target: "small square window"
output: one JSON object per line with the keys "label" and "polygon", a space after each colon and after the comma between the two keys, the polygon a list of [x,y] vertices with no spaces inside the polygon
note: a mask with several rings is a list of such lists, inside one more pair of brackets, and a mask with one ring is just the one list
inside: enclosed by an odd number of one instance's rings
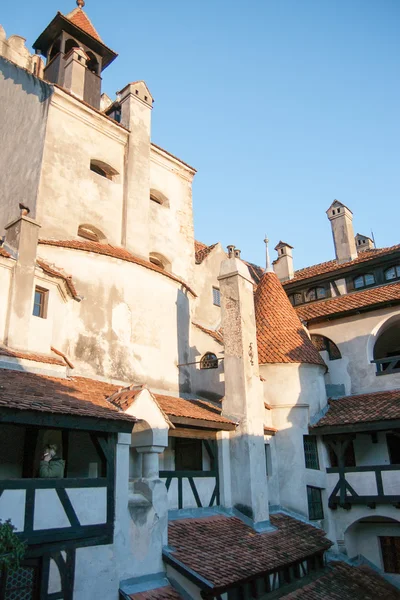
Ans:
{"label": "small square window", "polygon": [[319,460],[318,455],[317,440],[316,436],[309,435],[305,435],[303,438],[304,447],[305,463],[306,468],[311,469],[319,470]]}
{"label": "small square window", "polygon": [[39,287],[35,287],[34,301],[33,310],[33,315],[37,317],[44,318],[48,317],[47,316],[48,290]]}
{"label": "small square window", "polygon": [[221,306],[220,291],[218,288],[213,287],[213,304],[216,306]]}
{"label": "small square window", "polygon": [[307,494],[309,517],[310,520],[319,520],[324,518],[321,489],[311,486],[307,486]]}

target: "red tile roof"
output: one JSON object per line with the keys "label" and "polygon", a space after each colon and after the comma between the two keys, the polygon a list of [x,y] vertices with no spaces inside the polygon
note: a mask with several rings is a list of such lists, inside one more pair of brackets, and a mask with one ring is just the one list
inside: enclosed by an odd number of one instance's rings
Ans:
{"label": "red tile roof", "polygon": [[103,43],[98,33],[94,27],[90,20],[84,11],[80,8],[76,8],[66,16],[67,19],[86,33],[93,37],[97,40]]}
{"label": "red tile roof", "polygon": [[279,597],[283,600],[400,600],[400,591],[378,574],[367,566],[355,567],[342,562],[331,562],[320,576],[308,583],[300,581],[298,582],[299,588],[294,591]]}
{"label": "red tile roof", "polygon": [[77,291],[74,284],[71,276],[61,271],[55,267],[50,265],[45,261],[41,259],[37,259],[37,264],[43,271],[51,276],[57,277],[63,279],[69,291],[73,298],[77,299],[78,297]]}
{"label": "red tile roof", "polygon": [[327,426],[335,426],[352,425],[362,423],[370,423],[378,421],[400,420],[400,389],[394,390],[362,394],[351,396],[347,396],[337,399],[330,399],[328,412],[311,429],[316,429]]}
{"label": "red tile roof", "polygon": [[267,271],[262,278],[255,295],[255,312],[257,331],[257,339],[259,363],[297,363],[324,364],[320,355],[310,340],[275,273]]}
{"label": "red tile roof", "polygon": [[173,549],[171,556],[176,559],[214,585],[213,596],[217,589],[228,589],[243,580],[257,577],[264,573],[273,571],[295,562],[303,560],[310,556],[326,551],[332,544],[325,536],[326,532],[281,513],[270,516],[271,524],[278,530],[266,533],[258,533],[237,518],[220,515],[199,519],[186,519],[169,522],[168,543]]}
{"label": "red tile roof", "polygon": [[48,364],[60,365],[65,366],[66,362],[54,356],[41,354],[37,353],[19,351],[8,348],[4,346],[0,346],[0,356],[5,356],[14,358],[21,359]]}
{"label": "red tile roof", "polygon": [[400,302],[400,282],[396,282],[381,286],[354,292],[341,296],[310,303],[296,307],[296,312],[301,320],[309,322],[315,320],[324,320],[324,318],[341,315],[351,311],[375,307],[378,308],[382,303]]}
{"label": "red tile roof", "polygon": [[95,253],[101,255],[107,256],[136,264],[157,272],[166,277],[182,285],[194,296],[196,296],[195,292],[188,286],[188,284],[178,277],[166,271],[154,264],[141,258],[137,257],[124,248],[112,246],[111,244],[102,244],[97,242],[76,240],[39,240],[39,244],[72,249]]}
{"label": "red tile roof", "polygon": [[194,244],[195,246],[195,260],[196,264],[201,264],[210,253],[217,244],[213,244],[209,246],[205,244],[195,240]]}
{"label": "red tile roof", "polygon": [[[233,424],[233,421],[221,415],[221,408],[209,402],[198,399],[194,400],[161,394],[151,392],[162,410],[169,417],[183,417],[219,423]],[[110,401],[117,407],[125,411],[133,403],[137,395],[144,388],[137,388],[131,389],[127,387],[113,394]]]}
{"label": "red tile roof", "polygon": [[2,256],[6,258],[10,258],[11,256],[1,245],[0,248],[0,256]]}
{"label": "red tile roof", "polygon": [[128,596],[131,600],[182,600],[182,596],[170,585],[138,593],[132,594]]}
{"label": "red tile roof", "polygon": [[339,270],[345,270],[354,265],[356,265],[373,260],[377,257],[389,255],[400,250],[400,244],[387,248],[366,250],[362,251],[358,257],[354,260],[339,264],[336,259],[298,270],[294,274],[294,278],[283,283],[284,287],[290,285],[291,283]]}
{"label": "red tile roof", "polygon": [[203,332],[209,335],[216,341],[221,344],[223,344],[223,337],[220,329],[217,331],[208,329],[199,324],[193,322],[192,324],[197,328]]}
{"label": "red tile roof", "polygon": [[5,408],[56,414],[60,414],[125,421],[135,422],[135,418],[118,411],[112,404],[107,401],[107,397],[116,390],[116,386],[107,383],[80,377],[75,377],[67,379],[58,378],[4,369],[0,369],[0,410]]}

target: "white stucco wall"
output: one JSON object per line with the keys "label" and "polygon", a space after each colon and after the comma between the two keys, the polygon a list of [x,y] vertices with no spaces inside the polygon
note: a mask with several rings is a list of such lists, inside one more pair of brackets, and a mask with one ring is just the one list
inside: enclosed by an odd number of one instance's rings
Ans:
{"label": "white stucco wall", "polygon": [[198,296],[194,305],[194,321],[210,329],[217,329],[221,323],[221,308],[213,304],[213,296],[212,287],[221,288],[218,279],[221,263],[227,256],[219,242],[204,260],[201,264],[196,264],[194,270],[196,292]]}
{"label": "white stucco wall", "polygon": [[3,343],[5,338],[8,307],[10,292],[10,288],[13,266],[14,268],[15,261],[6,258],[0,257],[0,288],[2,291],[0,295],[0,343]]}

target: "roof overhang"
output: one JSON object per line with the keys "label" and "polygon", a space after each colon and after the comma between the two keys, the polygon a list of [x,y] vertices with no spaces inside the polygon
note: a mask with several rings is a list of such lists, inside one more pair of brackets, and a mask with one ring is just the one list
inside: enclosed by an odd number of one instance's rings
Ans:
{"label": "roof overhang", "polygon": [[211,430],[216,431],[222,430],[227,431],[232,431],[236,429],[235,423],[231,422],[215,421],[211,421],[204,419],[200,419],[185,417],[180,417],[176,416],[168,415],[171,422],[175,425],[186,426],[190,426],[195,428]]}
{"label": "roof overhang", "polygon": [[372,432],[385,431],[400,428],[400,419],[393,419],[391,420],[383,420],[372,422],[359,422],[352,424],[344,424],[317,426],[309,427],[310,434],[319,435],[331,435]]}
{"label": "roof overhang", "polygon": [[73,23],[67,18],[59,12],[54,18],[33,44],[33,48],[40,51],[45,57],[50,46],[59,35],[63,31],[75,37],[77,37],[87,46],[102,57],[102,70],[108,66],[118,55],[114,51]]}

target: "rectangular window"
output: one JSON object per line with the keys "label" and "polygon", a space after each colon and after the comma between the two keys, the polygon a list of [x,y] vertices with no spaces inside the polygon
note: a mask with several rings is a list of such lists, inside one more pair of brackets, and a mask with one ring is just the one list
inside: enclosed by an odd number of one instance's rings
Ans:
{"label": "rectangular window", "polygon": [[196,439],[175,438],[175,471],[202,471],[202,440]]}
{"label": "rectangular window", "polygon": [[304,446],[305,464],[306,468],[318,470],[320,469],[319,464],[317,440],[316,436],[312,435],[304,435],[303,438]]}
{"label": "rectangular window", "polygon": [[388,451],[390,459],[390,464],[400,464],[400,434],[390,433],[386,435],[387,441]]}
{"label": "rectangular window", "polygon": [[322,489],[310,486],[307,486],[307,494],[309,517],[310,520],[319,520],[324,518],[321,490]]}
{"label": "rectangular window", "polygon": [[213,304],[216,306],[221,306],[220,295],[220,290],[217,288],[214,287],[212,288],[213,292]]}
{"label": "rectangular window", "polygon": [[400,536],[397,537],[387,536],[380,537],[380,541],[383,563],[385,572],[388,573],[400,574]]}
{"label": "rectangular window", "polygon": [[39,287],[35,287],[33,313],[34,316],[42,318],[47,318],[47,312],[48,290]]}

